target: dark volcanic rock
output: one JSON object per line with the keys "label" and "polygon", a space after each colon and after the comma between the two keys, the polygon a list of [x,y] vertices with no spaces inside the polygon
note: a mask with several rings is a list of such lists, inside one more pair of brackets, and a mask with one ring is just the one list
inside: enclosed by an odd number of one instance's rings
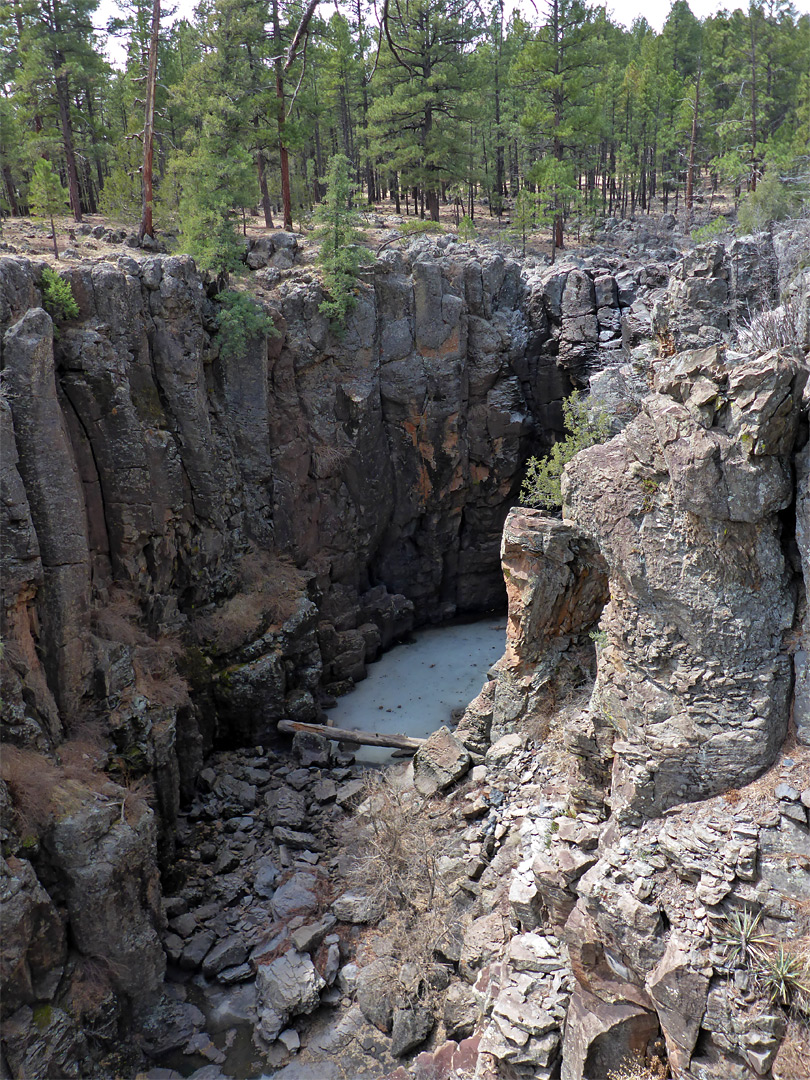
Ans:
{"label": "dark volcanic rock", "polygon": [[391,1052],[395,1057],[403,1056],[425,1041],[435,1025],[435,1019],[430,1008],[419,1006],[395,1009],[393,1017]]}

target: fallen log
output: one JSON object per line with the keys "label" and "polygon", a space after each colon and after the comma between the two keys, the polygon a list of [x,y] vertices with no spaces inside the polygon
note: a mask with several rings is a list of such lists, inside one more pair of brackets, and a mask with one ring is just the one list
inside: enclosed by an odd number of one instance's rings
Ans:
{"label": "fallen log", "polygon": [[319,724],[312,724],[287,720],[281,720],[278,724],[278,730],[284,733],[307,732],[317,734],[335,741],[344,741],[362,745],[367,745],[393,748],[416,751],[427,740],[420,738],[413,738],[397,734],[385,734],[356,730],[343,729]]}

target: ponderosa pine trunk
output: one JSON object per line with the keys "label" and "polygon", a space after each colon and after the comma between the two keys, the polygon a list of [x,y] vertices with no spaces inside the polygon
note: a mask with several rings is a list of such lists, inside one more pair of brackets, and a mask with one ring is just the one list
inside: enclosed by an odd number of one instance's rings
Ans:
{"label": "ponderosa pine trunk", "polygon": [[[257,149],[256,155],[258,179],[261,196],[262,207],[266,228],[273,228],[274,226],[272,215],[272,210],[268,187],[264,155],[261,149]],[[258,116],[254,121],[258,128]]]}
{"label": "ponderosa pine trunk", "polygon": [[142,201],[142,215],[138,235],[140,241],[147,235],[153,237],[154,232],[153,221],[153,158],[154,116],[156,85],[158,44],[161,13],[160,0],[153,0],[152,19],[147,71],[144,127],[143,138]]}
{"label": "ponderosa pine trunk", "polygon": [[4,164],[2,171],[8,199],[10,212],[12,216],[20,216],[20,209],[17,199],[10,167],[8,164]]}

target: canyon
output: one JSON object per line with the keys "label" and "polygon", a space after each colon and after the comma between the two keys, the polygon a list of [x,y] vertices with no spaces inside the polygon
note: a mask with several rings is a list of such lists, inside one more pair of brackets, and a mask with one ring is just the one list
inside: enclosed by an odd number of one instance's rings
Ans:
{"label": "canyon", "polygon": [[[795,985],[782,1002],[728,941],[739,918],[756,918],[765,943],[807,939],[810,708],[806,585],[810,543],[806,390],[810,325],[806,227],[692,247],[672,217],[610,226],[600,245],[549,267],[441,235],[388,246],[361,275],[357,305],[340,335],[319,311],[323,294],[306,241],[276,230],[246,246],[250,291],[276,328],[233,352],[218,331],[218,288],[186,257],[129,250],[65,266],[80,317],[55,321],[42,306],[42,262],[0,258],[2,550],[2,1070],[9,1077],[156,1075],[179,1052],[201,1078],[228,1075],[222,1032],[253,1031],[245,1061],[289,1078],[463,1076],[594,1080],[633,1061],[666,1061],[672,1076],[744,1080],[773,1076],[781,1045],[796,1041]],[[402,831],[429,850],[446,903],[433,949],[404,958],[374,888],[357,886],[349,865],[391,795],[373,788],[350,752],[313,736],[279,737],[278,721],[320,722],[384,651],[419,627],[508,608],[506,651],[454,729],[440,728],[397,778]],[[565,471],[563,519],[515,506],[528,456],[546,451],[563,432],[562,402],[576,387],[610,419],[612,438],[581,453]],[[748,322],[780,305],[794,322],[794,345],[758,348]],[[228,993],[233,1022],[212,1030],[211,995]],[[197,978],[211,989],[204,1009],[189,991]]]}

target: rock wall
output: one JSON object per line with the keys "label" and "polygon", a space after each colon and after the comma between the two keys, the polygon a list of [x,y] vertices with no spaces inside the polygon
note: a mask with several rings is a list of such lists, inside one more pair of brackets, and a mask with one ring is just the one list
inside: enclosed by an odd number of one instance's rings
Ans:
{"label": "rock wall", "polygon": [[[716,346],[653,362],[650,392],[640,397],[637,415],[610,442],[582,451],[563,474],[564,521],[522,511],[511,514],[504,533],[503,562],[510,589],[510,644],[489,691],[490,703],[511,684],[517,653],[529,658],[523,681],[542,683],[572,643],[559,611],[588,568],[606,570],[610,596],[598,622],[596,681],[587,708],[562,713],[566,731],[549,731],[550,750],[568,781],[567,813],[549,827],[542,797],[530,809],[537,827],[522,822],[509,896],[517,932],[531,930],[563,939],[572,978],[562,1041],[561,1075],[568,1080],[591,1080],[653,1053],[666,1057],[674,1078],[769,1077],[784,1037],[791,1042],[790,995],[780,998],[768,973],[776,955],[790,957],[800,971],[806,923],[810,753],[807,724],[804,567],[807,553],[807,454],[804,397],[809,367],[798,351],[743,357]],[[517,1012],[516,1027],[495,1045],[498,1061],[519,1061],[528,1013]],[[534,731],[547,703],[528,695],[509,720],[518,733]],[[750,953],[739,942],[752,919],[759,943]],[[565,564],[570,591],[551,588]],[[468,725],[481,713],[481,698],[464,717]]]}
{"label": "rock wall", "polygon": [[781,514],[793,501],[791,463],[807,370],[794,359],[770,354],[744,364],[725,363],[718,348],[683,354],[655,372],[655,393],[644,401],[639,417],[611,442],[582,452],[567,470],[564,481],[565,513],[599,546],[610,567],[610,601],[600,624],[608,639],[601,653],[593,707],[618,733],[612,790],[613,809],[653,817],[677,801],[706,797],[754,778],[773,761],[787,730],[792,677],[785,641],[794,624],[795,599],[784,555]]}

